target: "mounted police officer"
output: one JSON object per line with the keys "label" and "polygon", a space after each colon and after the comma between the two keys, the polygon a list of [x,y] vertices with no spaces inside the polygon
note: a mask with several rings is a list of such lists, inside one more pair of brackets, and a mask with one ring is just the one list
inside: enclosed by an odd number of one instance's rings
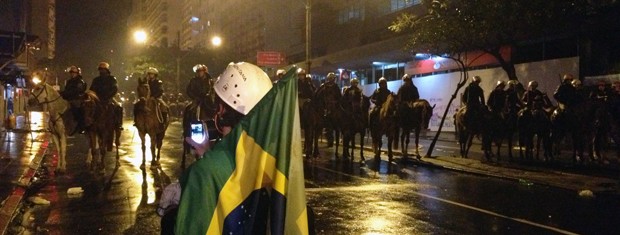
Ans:
{"label": "mounted police officer", "polygon": [[383,77],[381,77],[378,81],[379,86],[373,93],[370,98],[370,99],[375,105],[372,111],[371,112],[371,116],[375,111],[378,115],[378,112],[383,104],[387,99],[388,96],[392,93],[387,87],[387,81],[388,80]]}
{"label": "mounted police officer", "polygon": [[359,80],[355,78],[353,78],[350,82],[350,86],[345,88],[344,90],[343,99],[343,106],[351,112],[356,113],[361,112],[361,105],[362,95],[363,95],[361,90],[358,86],[359,84]]}
{"label": "mounted police officer", "polygon": [[189,105],[196,107],[200,105],[204,108],[214,108],[212,107],[206,107],[207,103],[212,104],[214,100],[213,81],[211,76],[208,71],[208,67],[203,64],[198,64],[193,67],[193,71],[195,72],[195,77],[191,78],[187,87],[186,92],[192,103]]}
{"label": "mounted police officer", "polygon": [[[147,84],[149,88],[150,92],[150,97],[154,98],[157,102],[158,108],[161,112],[163,119],[163,123],[167,123],[168,119],[169,109],[168,105],[163,100],[164,95],[163,82],[159,78],[159,73],[157,69],[153,67],[148,67],[146,74],[146,78],[139,83],[143,84]],[[140,107],[144,107],[144,109],[149,109],[145,105],[147,97],[139,97],[138,102],[134,106],[134,123],[135,119],[136,109]]]}
{"label": "mounted police officer", "polygon": [[579,102],[576,92],[575,87],[571,83],[574,79],[571,74],[564,74],[562,82],[555,91],[553,96],[560,105],[560,109],[564,110],[565,109],[570,108]]}
{"label": "mounted police officer", "polygon": [[505,82],[503,81],[497,81],[496,85],[493,91],[492,90],[487,101],[487,105],[490,111],[496,113],[500,113],[504,111],[506,107],[506,103],[507,93],[504,89],[505,87]]}
{"label": "mounted police officer", "polygon": [[71,107],[71,111],[75,120],[77,121],[77,126],[71,134],[72,135],[77,132],[82,133],[85,127],[84,120],[84,115],[81,106],[84,99],[85,93],[87,86],[81,75],[81,69],[76,66],[71,66],[65,71],[70,74],[70,78],[65,82],[65,89],[61,92],[61,96],[70,103]]}
{"label": "mounted police officer", "polygon": [[404,74],[402,78],[403,83],[401,87],[399,89],[397,93],[397,96],[402,103],[405,104],[411,103],[419,99],[419,92],[417,87],[413,84],[411,76],[407,74]]}
{"label": "mounted police officer", "polygon": [[519,82],[516,80],[509,80],[507,83],[508,88],[506,90],[506,105],[505,107],[509,113],[511,113],[516,114],[523,106],[519,92],[519,85],[518,87]]}
{"label": "mounted police officer", "polygon": [[98,66],[98,70],[100,74],[98,77],[94,78],[90,88],[96,94],[100,101],[104,104],[112,104],[114,108],[115,120],[115,124],[117,129],[122,130],[122,118],[123,114],[121,105],[117,101],[113,99],[118,91],[118,87],[116,77],[112,76],[109,69],[110,65],[105,62],[101,62]]}
{"label": "mounted police officer", "polygon": [[316,89],[316,88],[312,82],[311,77],[307,75],[305,70],[300,68],[297,70],[298,80],[299,78],[298,88],[299,110],[303,110],[304,105],[309,102],[313,97],[315,93]]}
{"label": "mounted police officer", "polygon": [[477,76],[474,76],[471,83],[466,87],[462,96],[462,102],[469,108],[479,108],[484,106],[485,104],[484,95],[484,91],[483,90],[479,85],[481,81],[481,77]]}
{"label": "mounted police officer", "polygon": [[530,81],[528,84],[528,89],[524,94],[522,100],[522,101],[528,110],[538,109],[540,108],[544,108],[550,104],[550,102],[546,94],[537,89],[538,85],[538,81]]}
{"label": "mounted police officer", "polygon": [[[318,99],[319,103],[325,108],[324,113],[325,118],[329,121],[333,121],[336,114],[335,113],[341,100],[342,96],[339,88],[335,81],[337,76],[332,72],[327,74],[326,81],[320,86],[316,93],[314,98]],[[328,129],[328,136],[327,134],[328,142],[328,146],[332,147],[333,143],[332,131]]]}

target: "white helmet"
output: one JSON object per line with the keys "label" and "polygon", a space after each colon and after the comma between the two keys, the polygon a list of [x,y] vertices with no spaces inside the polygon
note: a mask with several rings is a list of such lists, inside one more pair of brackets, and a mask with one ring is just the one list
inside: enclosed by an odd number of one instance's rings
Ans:
{"label": "white helmet", "polygon": [[196,73],[201,70],[205,72],[208,72],[208,67],[206,65],[202,64],[198,64],[193,67],[193,71]]}
{"label": "white helmet", "polygon": [[267,74],[262,69],[255,65],[245,62],[240,62],[238,63],[230,63],[222,74],[218,78],[214,85],[214,90],[221,99],[237,111],[245,115],[247,115],[252,109],[272,87],[272,82]]}
{"label": "white helmet", "polygon": [[153,67],[149,67],[147,70],[147,73],[151,73],[157,75],[158,75],[158,71],[157,69]]}

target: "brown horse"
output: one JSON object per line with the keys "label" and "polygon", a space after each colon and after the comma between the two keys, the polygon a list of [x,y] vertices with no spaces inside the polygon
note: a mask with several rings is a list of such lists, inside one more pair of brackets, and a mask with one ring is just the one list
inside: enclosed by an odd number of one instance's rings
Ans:
{"label": "brown horse", "polygon": [[431,106],[427,100],[424,99],[420,99],[415,101],[407,103],[403,102],[399,106],[399,111],[398,115],[399,119],[399,126],[403,131],[400,136],[400,141],[402,148],[403,156],[406,157],[407,153],[408,145],[410,141],[410,134],[413,129],[415,136],[415,154],[419,160],[422,157],[419,153],[419,137],[422,129],[427,130],[435,105]]}
{"label": "brown horse", "polygon": [[455,127],[459,138],[459,152],[463,158],[467,158],[473,141],[474,137],[479,136],[482,140],[482,148],[484,151],[484,155],[489,162],[493,154],[491,148],[493,137],[492,137],[494,129],[500,124],[498,119],[484,106],[471,108],[469,107],[464,107],[459,109],[454,116]]}
{"label": "brown horse", "polygon": [[595,126],[596,114],[597,114],[593,103],[589,100],[585,100],[568,109],[560,108],[555,109],[551,115],[551,136],[552,142],[558,148],[557,153],[560,153],[559,148],[561,143],[565,136],[569,135],[571,137],[572,145],[572,155],[573,163],[583,162],[585,150],[589,153],[591,160],[594,160],[594,154],[590,145],[596,130]]}
{"label": "brown horse", "polygon": [[363,164],[365,160],[363,153],[364,149],[364,140],[367,128],[368,128],[368,113],[370,105],[370,98],[362,94],[356,108],[355,104],[350,107],[344,107],[344,116],[349,118],[343,118],[339,120],[339,124],[341,127],[343,135],[343,157],[350,157],[352,161],[354,159],[355,141],[355,135],[359,133],[360,135],[360,162]]}
{"label": "brown horse", "polygon": [[390,94],[380,108],[378,112],[370,116],[370,127],[373,145],[373,150],[375,154],[375,160],[380,158],[382,143],[383,145],[382,138],[385,134],[387,138],[387,144],[389,161],[391,162],[393,158],[392,146],[397,138],[398,125],[397,124],[397,112],[398,104],[396,95]]}
{"label": "brown horse", "polygon": [[543,153],[545,160],[550,161],[552,160],[552,145],[551,136],[552,124],[549,112],[541,107],[537,107],[530,109],[524,109],[519,112],[518,117],[520,155],[523,160],[524,154],[526,160],[533,160],[534,152],[533,154],[534,146],[534,137],[536,137],[536,159],[539,159],[541,141],[543,146]]}
{"label": "brown horse", "polygon": [[105,166],[104,157],[108,151],[112,151],[113,143],[116,147],[116,167],[120,166],[119,155],[120,135],[120,131],[115,128],[110,128],[116,126],[114,123],[115,118],[114,109],[114,105],[110,102],[103,102],[99,100],[95,93],[91,91],[86,91],[86,99],[82,104],[85,119],[86,133],[89,139],[89,150],[86,162],[91,169],[97,169],[97,161],[93,162],[92,160],[99,156],[99,164],[98,164],[100,171],[105,171]]}
{"label": "brown horse", "polygon": [[160,108],[159,101],[152,97],[150,97],[150,90],[148,84],[144,83],[145,84],[139,84],[137,89],[139,97],[145,97],[145,101],[134,104],[139,105],[135,110],[136,126],[141,140],[142,160],[141,169],[145,169],[146,155],[145,137],[148,134],[151,140],[150,150],[152,155],[151,168],[155,168],[159,166],[160,152],[163,143],[163,139],[169,123],[168,118],[163,117]]}
{"label": "brown horse", "polygon": [[311,99],[306,101],[300,108],[300,119],[301,127],[304,132],[304,153],[307,158],[312,157],[316,158],[320,155],[318,147],[318,140],[322,130],[321,124],[323,116],[320,111],[320,107],[318,103],[318,99]]}

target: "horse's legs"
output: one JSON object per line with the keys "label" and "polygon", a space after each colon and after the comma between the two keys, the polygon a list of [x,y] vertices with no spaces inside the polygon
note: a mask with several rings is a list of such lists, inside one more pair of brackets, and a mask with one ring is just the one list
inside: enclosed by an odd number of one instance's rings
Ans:
{"label": "horse's legs", "polygon": [[146,153],[145,154],[146,149],[145,142],[145,137],[146,133],[140,132],[139,131],[139,136],[141,141],[142,159],[142,164],[140,165],[140,169],[145,169]]}
{"label": "horse's legs", "polygon": [[472,134],[468,134],[467,140],[466,143],[466,147],[464,155],[465,158],[468,158],[468,153],[473,143],[473,139],[474,135]]}
{"label": "horse's legs", "polygon": [[363,163],[364,163],[365,160],[364,155],[364,143],[365,133],[365,129],[363,129],[360,133],[360,162]]}
{"label": "horse's legs", "polygon": [[149,147],[151,152],[151,168],[156,168],[157,162],[157,149],[156,147],[158,143],[157,142],[157,135],[153,133],[149,133],[149,138],[151,139],[151,143]]}
{"label": "horse's legs", "polygon": [[415,153],[417,158],[420,159],[421,159],[421,156],[419,152],[419,141],[421,130],[421,129],[422,128],[418,127],[414,129],[415,137]]}

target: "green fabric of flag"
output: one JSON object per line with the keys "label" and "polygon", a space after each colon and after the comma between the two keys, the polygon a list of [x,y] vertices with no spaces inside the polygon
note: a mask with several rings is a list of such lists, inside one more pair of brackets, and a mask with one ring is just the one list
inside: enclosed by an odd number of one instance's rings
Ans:
{"label": "green fabric of flag", "polygon": [[[292,68],[261,100],[243,120],[219,143],[186,170],[181,179],[182,192],[176,225],[176,234],[255,234],[264,232],[265,221],[269,221],[269,233],[274,234],[308,234],[308,226],[304,183],[299,114],[297,95],[297,83],[296,68]],[[269,220],[264,217],[265,208],[269,208]]]}

